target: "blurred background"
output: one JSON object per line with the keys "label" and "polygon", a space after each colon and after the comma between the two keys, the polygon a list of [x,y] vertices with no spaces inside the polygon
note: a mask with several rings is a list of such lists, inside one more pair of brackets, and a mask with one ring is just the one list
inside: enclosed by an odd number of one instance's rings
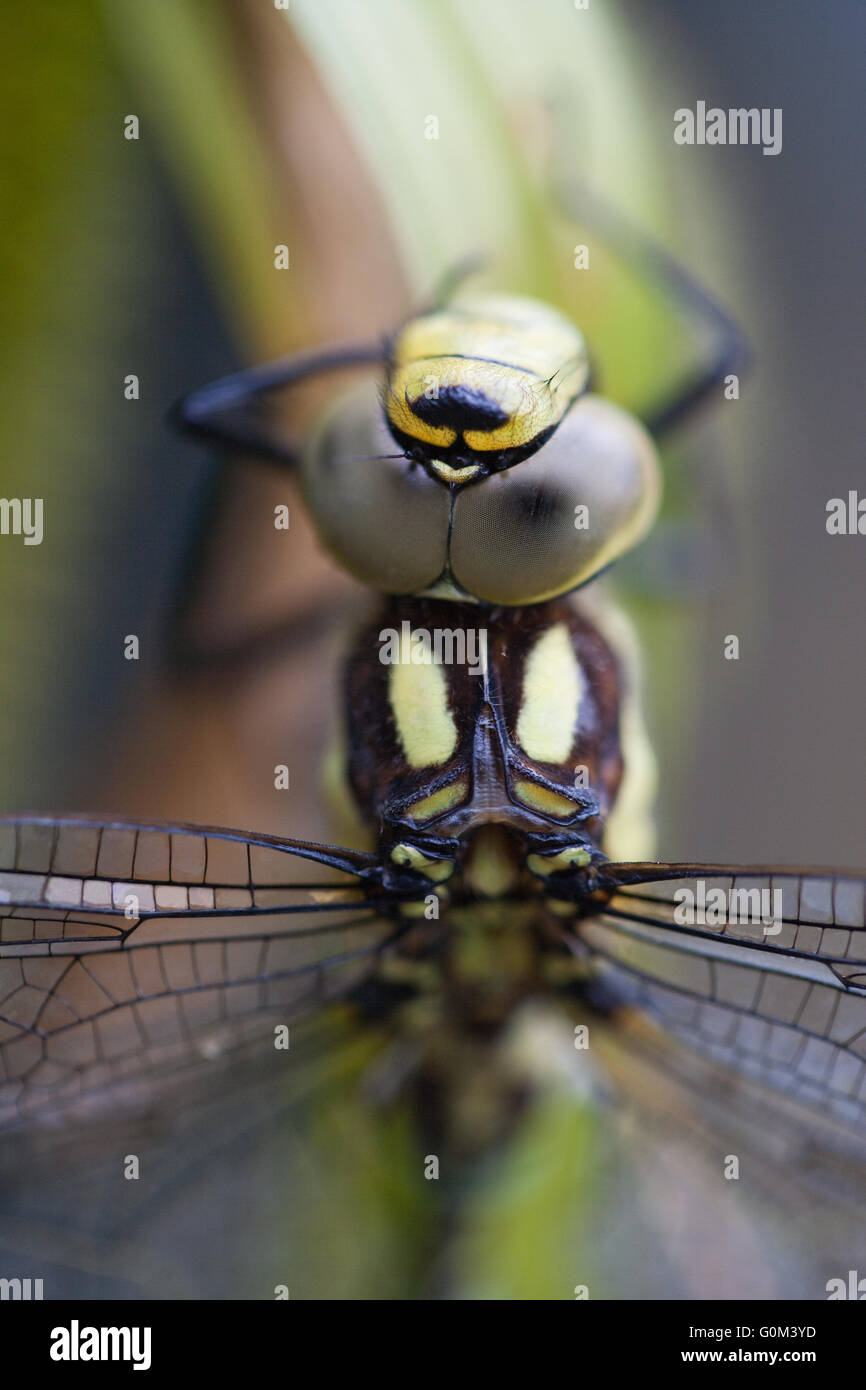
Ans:
{"label": "blurred background", "polygon": [[[329,833],[318,786],[342,619],[367,600],[317,548],[290,479],[263,465],[221,459],[171,434],[164,415],[177,396],[236,367],[295,349],[383,332],[423,299],[444,269],[470,251],[488,254],[488,283],[549,297],[584,327],[607,395],[640,410],[706,347],[682,312],[618,260],[580,220],[580,186],[594,190],[679,257],[742,325],[755,361],[737,402],[718,400],[664,449],[666,504],[657,532],[604,580],[632,615],[644,646],[649,717],[660,763],[659,852],[664,858],[863,864],[864,539],[825,534],[826,501],[861,485],[863,126],[859,92],[865,12],[857,0],[758,7],[743,0],[631,0],[579,10],[568,0],[291,0],[286,10],[264,0],[49,1],[0,13],[0,152],[5,213],[0,232],[0,496],[44,498],[44,543],[0,536],[0,809],[121,813],[322,837]],[[285,1178],[281,1152],[260,1182],[233,1155],[228,1179],[203,1182],[205,1139],[191,1131],[188,1166],[200,1191],[194,1210],[179,1199],[128,1259],[121,1294],[146,1288],[192,1294],[237,1289],[235,1267],[189,1254],[217,1207],[253,1247],[276,1229],[265,1195]],[[618,1249],[620,1295],[753,1293],[749,1228],[684,1195],[687,1152],[667,1187],[649,1163],[653,1219],[681,1231],[698,1221],[697,1255],[671,1272],[649,1245],[638,1250],[627,1204],[602,1231],[604,1250]],[[386,1297],[393,1274],[378,1212],[406,1202],[392,1166],[368,1173],[366,1219],[348,1257],[340,1203],[324,1198],[328,1235],[309,1287],[334,1293],[332,1251],[339,1248],[347,1289],[375,1268]],[[674,145],[673,111],[702,99],[709,105],[783,108],[784,151]],[[108,1225],[104,1196],[73,1163],[50,1211],[42,1188],[27,1197],[46,1222],[66,1219],[76,1193]],[[324,1151],[373,1142],[355,1112],[331,1119]],[[488,1271],[502,1262],[494,1197],[478,1239]],[[285,422],[301,429],[336,381],[291,401]],[[719,1246],[721,1228],[735,1230],[747,1257],[729,1269]],[[547,1288],[544,1251],[535,1270],[518,1265],[515,1288]],[[90,1253],[90,1279],[86,1292],[105,1292],[101,1259]],[[273,506],[290,504],[291,530],[274,532]],[[574,245],[591,244],[591,270],[574,270]],[[275,763],[290,766],[290,791],[273,790]],[[289,246],[290,270],[274,270],[274,245]],[[740,637],[740,661],[723,658],[727,635]],[[123,659],[128,635],[140,638],[139,661]],[[140,399],[124,399],[129,374],[140,378]],[[138,116],[139,139],[123,138],[128,116]]]}

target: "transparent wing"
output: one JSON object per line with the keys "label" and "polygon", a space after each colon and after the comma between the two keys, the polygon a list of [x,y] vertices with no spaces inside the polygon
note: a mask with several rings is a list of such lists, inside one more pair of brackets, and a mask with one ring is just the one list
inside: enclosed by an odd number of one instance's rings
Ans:
{"label": "transparent wing", "polygon": [[866,932],[864,928],[864,873],[819,870],[651,864],[604,866],[607,888],[598,895],[600,913],[581,923],[580,934],[603,963],[609,979],[678,1038],[715,1060],[853,1126],[866,1119]]}
{"label": "transparent wing", "polygon": [[727,1285],[722,1297],[740,1297],[750,1283],[749,1297],[823,1297],[828,1272],[855,1267],[866,1233],[862,1196],[866,1186],[866,1134],[794,1094],[717,1061],[691,1039],[681,1040],[664,1022],[636,1009],[612,1020],[609,1029],[593,1028],[593,1049],[613,1089],[618,1114],[635,1141],[634,1181],[647,1219],[662,1230],[667,1252],[684,1258],[683,1276],[695,1280],[686,1296],[711,1297],[713,1261],[722,1261],[715,1274]]}
{"label": "transparent wing", "polygon": [[0,821],[0,1123],[10,1123],[36,1110],[48,1113],[90,1097],[135,1096],[158,1075],[212,1060],[252,1034],[260,1035],[321,1001],[339,999],[373,967],[377,956],[398,934],[376,889],[373,856],[269,837],[184,826],[29,817]]}

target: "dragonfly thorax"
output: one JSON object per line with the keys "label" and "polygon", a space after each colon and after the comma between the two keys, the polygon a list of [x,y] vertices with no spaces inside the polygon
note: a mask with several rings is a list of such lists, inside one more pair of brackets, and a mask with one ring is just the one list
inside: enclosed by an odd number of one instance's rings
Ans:
{"label": "dragonfly thorax", "polygon": [[616,800],[622,769],[619,734],[620,671],[617,659],[598,631],[565,600],[522,610],[499,610],[481,630],[474,607],[444,602],[391,600],[377,619],[358,634],[345,675],[346,779],[355,807],[377,845],[388,887],[403,892],[433,892],[452,901],[502,897],[524,892],[535,896],[554,874],[572,873],[601,859],[605,820]]}

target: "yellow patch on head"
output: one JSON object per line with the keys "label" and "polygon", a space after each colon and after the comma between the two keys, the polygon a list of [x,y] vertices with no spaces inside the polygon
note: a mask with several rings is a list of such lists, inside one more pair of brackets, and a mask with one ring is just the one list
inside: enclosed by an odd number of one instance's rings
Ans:
{"label": "yellow patch on head", "polygon": [[442,666],[427,660],[416,665],[411,659],[409,651],[401,649],[401,660],[389,666],[389,699],[402,749],[407,762],[411,768],[424,768],[443,764],[452,756],[457,745],[457,727],[448,705],[447,681]]}
{"label": "yellow patch on head", "polygon": [[557,424],[575,399],[586,389],[589,368],[584,340],[574,325],[553,307],[524,297],[503,295],[464,295],[447,307],[409,321],[394,341],[385,405],[390,422],[397,430],[429,445],[447,448],[458,436],[445,423],[427,424],[412,407],[423,398],[435,400],[439,391],[459,386],[487,397],[501,411],[502,421],[492,430],[466,428],[463,437],[468,449],[481,454],[525,446]]}
{"label": "yellow patch on head", "polygon": [[480,294],[463,294],[445,308],[409,321],[397,337],[392,350],[392,363],[398,367],[426,358],[443,358],[452,355],[465,359],[495,361],[529,372],[545,380],[551,378],[567,364],[580,362],[585,379],[588,372],[587,351],[582,335],[566,316],[543,302],[519,296]]}
{"label": "yellow patch on head", "polygon": [[[457,431],[445,425],[433,425],[416,414],[415,403],[425,400],[434,385],[437,392],[458,386],[477,391],[491,400],[507,418],[494,429],[466,429],[462,434],[467,448],[479,454],[523,446],[559,422],[574,398],[571,389],[555,390],[545,382],[522,370],[483,361],[469,362],[459,359],[423,359],[393,372],[385,404],[390,422],[399,431],[428,444],[445,449],[457,441]],[[572,373],[564,375],[564,382],[570,386]]]}
{"label": "yellow patch on head", "polygon": [[474,464],[459,468],[455,468],[443,461],[434,459],[430,461],[430,466],[440,479],[447,484],[456,483],[463,484],[470,481],[477,476],[480,471],[480,467]]}
{"label": "yellow patch on head", "polygon": [[574,651],[569,630],[565,623],[558,623],[544,631],[534,644],[526,662],[523,675],[522,700],[516,730],[517,741],[529,758],[539,762],[562,763],[567,759],[573,746],[579,706],[584,686],[583,676]]}
{"label": "yellow patch on head", "polygon": [[406,396],[407,389],[411,388],[411,382],[407,383],[404,373],[399,373],[393,380],[385,402],[388,417],[392,425],[401,432],[428,444],[445,449],[456,442],[457,433],[454,429],[432,425],[422,420],[412,409]]}

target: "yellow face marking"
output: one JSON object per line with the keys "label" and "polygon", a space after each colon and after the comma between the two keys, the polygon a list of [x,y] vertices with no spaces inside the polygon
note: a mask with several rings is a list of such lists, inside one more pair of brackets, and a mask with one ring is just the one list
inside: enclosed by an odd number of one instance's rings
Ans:
{"label": "yellow face marking", "polygon": [[[405,394],[407,387],[404,373],[393,376],[385,404],[388,417],[392,425],[401,432],[428,444],[445,449],[456,442],[457,436],[456,430],[430,425],[414,413]],[[423,384],[409,399],[414,399],[426,389]]]}
{"label": "yellow face marking", "polygon": [[576,814],[577,804],[565,796],[554,792],[532,781],[521,779],[514,784],[515,793],[521,801],[546,815],[559,819],[570,818]]}
{"label": "yellow face marking", "polygon": [[431,658],[418,664],[414,662],[407,642],[401,645],[400,660],[389,665],[389,699],[402,749],[407,762],[411,768],[423,768],[441,765],[453,755],[457,744],[457,727],[447,703],[447,684],[443,667],[433,663]]}
{"label": "yellow face marking", "polygon": [[414,820],[423,822],[450,809],[460,803],[466,796],[468,792],[468,783],[463,778],[412,804],[405,813]]}
{"label": "yellow face marking", "polygon": [[480,454],[524,446],[559,423],[569,407],[586,386],[590,367],[582,335],[564,315],[540,302],[516,296],[470,295],[454,301],[449,308],[411,320],[394,341],[386,404],[388,419],[397,430],[422,442],[445,448],[458,439],[454,429],[426,423],[414,411],[413,404],[422,398],[433,399],[444,388],[461,386],[483,393],[500,409],[505,421],[492,430],[466,430],[463,437],[467,448]]}
{"label": "yellow face marking", "polygon": [[417,847],[403,843],[394,847],[391,852],[391,858],[393,862],[402,867],[411,868],[437,883],[443,882],[453,874],[455,866],[452,861],[431,858],[423,854]]}
{"label": "yellow face marking", "polygon": [[446,483],[465,483],[474,478],[480,471],[480,467],[476,465],[470,465],[460,468],[453,467],[442,460],[431,460],[430,465],[437,475]]}
{"label": "yellow face marking", "polygon": [[529,758],[540,762],[563,763],[571,752],[584,684],[567,625],[558,623],[544,631],[535,643],[526,662],[523,675],[522,701],[516,729],[517,741]]}
{"label": "yellow face marking", "polygon": [[568,389],[574,374],[566,374],[559,389],[525,371],[488,362],[447,359],[423,359],[393,373],[386,399],[387,416],[395,428],[422,442],[444,448],[456,442],[458,436],[454,429],[429,423],[413,410],[413,402],[424,399],[432,391],[460,385],[479,391],[494,401],[507,417],[504,423],[491,430],[465,430],[462,436],[468,449],[481,453],[522,446],[559,422],[573,400],[574,393]]}

